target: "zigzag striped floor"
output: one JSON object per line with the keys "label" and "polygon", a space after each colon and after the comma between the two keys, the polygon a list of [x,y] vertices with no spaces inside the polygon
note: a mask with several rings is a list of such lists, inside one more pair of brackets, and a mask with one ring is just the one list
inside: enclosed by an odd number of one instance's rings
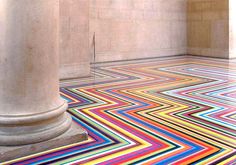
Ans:
{"label": "zigzag striped floor", "polygon": [[74,121],[83,126],[89,133],[89,140],[85,142],[64,147],[9,162],[7,163],[19,165],[28,164],[81,164],[96,165],[145,164],[169,165],[206,164],[226,164],[231,165],[236,164],[236,63],[233,61],[199,57],[183,56],[140,60],[121,62],[97,64],[95,69],[97,73],[95,77],[71,81],[62,81],[61,95],[70,102],[69,112],[74,115]]}

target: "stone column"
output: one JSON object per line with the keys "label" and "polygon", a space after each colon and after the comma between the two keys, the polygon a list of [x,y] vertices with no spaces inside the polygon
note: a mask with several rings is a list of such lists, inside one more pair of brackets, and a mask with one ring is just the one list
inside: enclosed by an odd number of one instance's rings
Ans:
{"label": "stone column", "polygon": [[49,140],[62,134],[69,129],[71,122],[71,118],[65,112],[67,108],[67,103],[59,96],[58,67],[58,52],[59,0],[0,0],[0,146],[9,146],[30,144]]}

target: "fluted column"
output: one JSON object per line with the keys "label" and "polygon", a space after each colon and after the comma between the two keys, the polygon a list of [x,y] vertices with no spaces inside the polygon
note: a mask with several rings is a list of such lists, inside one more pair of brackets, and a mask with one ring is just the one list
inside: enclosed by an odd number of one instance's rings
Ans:
{"label": "fluted column", "polygon": [[71,118],[65,112],[67,108],[67,103],[59,96],[58,67],[58,52],[59,0],[0,0],[0,145],[5,146],[31,144],[51,139],[60,135],[70,128]]}

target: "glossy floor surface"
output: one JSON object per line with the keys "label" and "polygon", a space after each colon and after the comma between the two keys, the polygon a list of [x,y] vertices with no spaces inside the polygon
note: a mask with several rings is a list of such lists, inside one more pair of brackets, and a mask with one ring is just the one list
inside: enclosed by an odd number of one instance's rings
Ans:
{"label": "glossy floor surface", "polygon": [[9,162],[9,164],[85,164],[93,165],[95,164],[108,165],[133,164],[153,164],[166,165],[173,164],[177,165],[198,164],[227,164],[231,165],[236,163],[236,62],[226,60],[200,57],[184,56],[179,56],[175,57],[161,58],[120,62],[97,64],[95,66],[95,73],[92,77],[75,80],[62,81],[61,95],[70,102],[70,107],[69,111],[74,117],[74,121],[83,126],[89,133],[89,140],[85,142],[64,147]]}

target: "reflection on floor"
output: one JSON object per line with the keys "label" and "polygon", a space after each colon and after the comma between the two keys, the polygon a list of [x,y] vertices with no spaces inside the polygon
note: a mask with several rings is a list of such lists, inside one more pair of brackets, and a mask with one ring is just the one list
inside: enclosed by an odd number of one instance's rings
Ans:
{"label": "reflection on floor", "polygon": [[89,134],[89,141],[60,148],[28,157],[19,159],[11,162],[17,164],[86,164],[105,164],[109,165],[128,164],[158,164],[162,165],[169,164],[183,165],[190,164],[236,164],[236,63],[233,61],[209,58],[185,56],[172,57],[121,62],[97,64],[95,68],[95,76],[78,80],[62,81],[61,95],[70,102],[70,107],[69,112],[74,115],[74,120],[88,130]]}

